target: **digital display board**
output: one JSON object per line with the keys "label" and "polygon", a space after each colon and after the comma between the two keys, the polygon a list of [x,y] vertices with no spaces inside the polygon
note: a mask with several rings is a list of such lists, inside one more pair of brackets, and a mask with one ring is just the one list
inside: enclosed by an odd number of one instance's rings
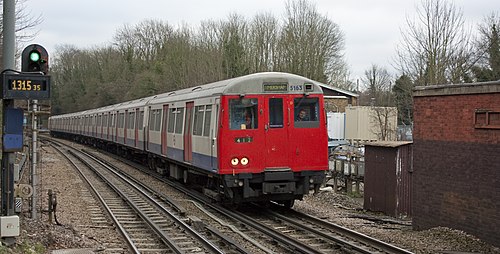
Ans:
{"label": "digital display board", "polygon": [[45,75],[29,74],[3,74],[3,99],[50,99],[50,76]]}
{"label": "digital display board", "polygon": [[263,83],[263,91],[266,92],[287,92],[288,90],[288,83]]}

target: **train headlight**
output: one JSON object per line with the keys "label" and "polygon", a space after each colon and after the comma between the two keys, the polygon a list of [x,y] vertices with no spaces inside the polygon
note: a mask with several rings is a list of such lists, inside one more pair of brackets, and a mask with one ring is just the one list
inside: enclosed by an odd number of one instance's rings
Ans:
{"label": "train headlight", "polygon": [[238,165],[239,161],[238,158],[232,158],[231,161],[231,165],[234,166]]}
{"label": "train headlight", "polygon": [[249,159],[245,157],[244,156],[241,160],[241,164],[244,166],[248,164],[249,163]]}

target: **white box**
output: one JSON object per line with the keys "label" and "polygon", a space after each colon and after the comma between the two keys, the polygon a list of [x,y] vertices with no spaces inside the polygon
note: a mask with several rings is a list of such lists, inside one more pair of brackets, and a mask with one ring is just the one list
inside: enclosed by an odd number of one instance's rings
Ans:
{"label": "white box", "polygon": [[15,215],[13,216],[4,216],[0,217],[0,236],[3,237],[15,237],[19,236],[20,232],[19,216]]}

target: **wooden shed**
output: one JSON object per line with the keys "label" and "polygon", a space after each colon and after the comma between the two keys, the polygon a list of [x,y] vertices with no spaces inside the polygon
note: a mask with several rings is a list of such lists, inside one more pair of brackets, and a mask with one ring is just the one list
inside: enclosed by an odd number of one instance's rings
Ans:
{"label": "wooden shed", "polygon": [[401,218],[411,217],[412,213],[411,201],[412,197],[412,179],[413,165],[412,167],[413,155],[412,142],[404,141],[382,141],[378,142],[370,142],[365,144],[365,167],[364,190],[364,209],[372,211],[382,212],[388,215]]}

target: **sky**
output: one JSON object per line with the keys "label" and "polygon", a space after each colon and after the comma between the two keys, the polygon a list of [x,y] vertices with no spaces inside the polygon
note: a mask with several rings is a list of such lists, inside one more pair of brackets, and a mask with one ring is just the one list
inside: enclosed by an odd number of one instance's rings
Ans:
{"label": "sky", "polygon": [[[285,0],[139,0],[122,0],[118,1],[104,0],[26,0],[24,7],[29,14],[35,16],[42,15],[43,22],[35,28],[39,31],[35,38],[27,44],[36,43],[45,47],[50,55],[56,52],[57,46],[72,45],[82,49],[110,45],[117,30],[126,25],[133,26],[147,19],[161,20],[173,26],[184,24],[194,27],[207,20],[226,20],[230,14],[237,13],[248,19],[260,13],[271,13],[280,19],[284,17]],[[339,25],[345,37],[345,47],[344,54],[350,70],[352,80],[360,79],[373,63],[395,74],[394,64],[396,45],[401,42],[401,30],[406,29],[406,19],[415,17],[420,0],[312,0],[320,13]],[[500,13],[500,0],[453,0],[455,7],[460,8],[469,26],[475,30],[478,23],[482,22],[485,16],[493,12]]]}

